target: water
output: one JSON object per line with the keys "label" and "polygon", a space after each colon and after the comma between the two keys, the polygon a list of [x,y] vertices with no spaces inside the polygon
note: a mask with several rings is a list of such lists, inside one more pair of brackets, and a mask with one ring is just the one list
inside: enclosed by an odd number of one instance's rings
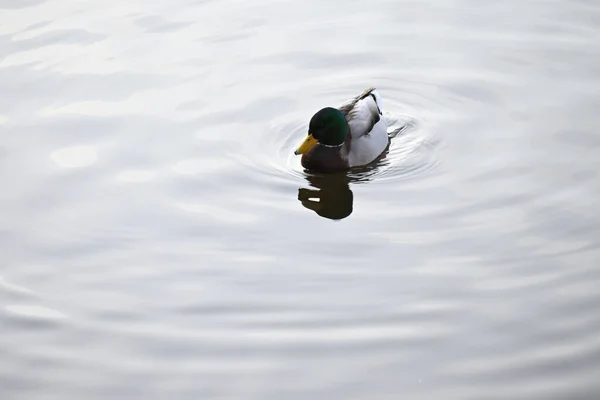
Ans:
{"label": "water", "polygon": [[[0,204],[0,394],[3,399],[399,399],[590,399],[600,397],[599,241],[600,151],[600,7],[593,1],[386,1],[366,2],[274,1],[77,1],[5,0],[0,2]],[[378,87],[393,138],[387,157],[374,167],[334,177],[305,174],[292,150],[304,137],[310,115],[323,106],[336,106],[370,86]]]}

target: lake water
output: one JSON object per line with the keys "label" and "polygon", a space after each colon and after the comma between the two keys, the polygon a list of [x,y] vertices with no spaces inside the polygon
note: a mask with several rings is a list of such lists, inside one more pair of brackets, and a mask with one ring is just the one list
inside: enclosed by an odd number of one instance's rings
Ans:
{"label": "lake water", "polygon": [[[3,400],[102,399],[503,399],[591,399],[600,398],[600,160],[600,4],[595,1],[344,1],[149,1],[0,0],[0,396]],[[386,158],[370,168],[330,177],[304,173],[293,151],[306,134],[309,118],[322,106],[336,106],[370,86],[378,87],[393,138]]]}

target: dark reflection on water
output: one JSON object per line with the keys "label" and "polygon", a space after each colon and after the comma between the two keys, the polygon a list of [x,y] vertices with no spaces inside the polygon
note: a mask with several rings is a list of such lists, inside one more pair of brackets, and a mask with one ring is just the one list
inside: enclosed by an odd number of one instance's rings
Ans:
{"label": "dark reflection on water", "polygon": [[354,196],[352,191],[349,186],[351,179],[345,171],[340,173],[326,174],[307,174],[306,179],[313,189],[301,188],[298,191],[298,199],[304,207],[315,212],[322,217],[334,220],[338,220],[346,218],[352,213]]}

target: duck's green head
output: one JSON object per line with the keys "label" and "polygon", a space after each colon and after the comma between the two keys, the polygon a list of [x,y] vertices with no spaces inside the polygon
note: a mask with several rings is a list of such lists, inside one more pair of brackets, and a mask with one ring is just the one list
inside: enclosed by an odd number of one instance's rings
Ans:
{"label": "duck's green head", "polygon": [[311,118],[309,126],[309,134],[295,152],[296,155],[303,154],[318,143],[329,146],[338,146],[344,143],[349,132],[349,127],[345,117],[339,109],[328,107],[320,110]]}

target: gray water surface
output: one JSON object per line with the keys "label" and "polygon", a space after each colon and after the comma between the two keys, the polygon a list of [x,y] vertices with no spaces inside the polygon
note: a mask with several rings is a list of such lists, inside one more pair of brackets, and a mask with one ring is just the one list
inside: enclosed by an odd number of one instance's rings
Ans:
{"label": "gray water surface", "polygon": [[[104,399],[371,399],[600,399],[600,160],[600,5],[594,1],[343,1],[149,1],[1,0],[0,15],[0,399]],[[310,116],[322,106],[336,106],[370,86],[378,87],[393,138],[386,158],[370,168],[334,177],[305,174],[292,151],[305,135]]]}

